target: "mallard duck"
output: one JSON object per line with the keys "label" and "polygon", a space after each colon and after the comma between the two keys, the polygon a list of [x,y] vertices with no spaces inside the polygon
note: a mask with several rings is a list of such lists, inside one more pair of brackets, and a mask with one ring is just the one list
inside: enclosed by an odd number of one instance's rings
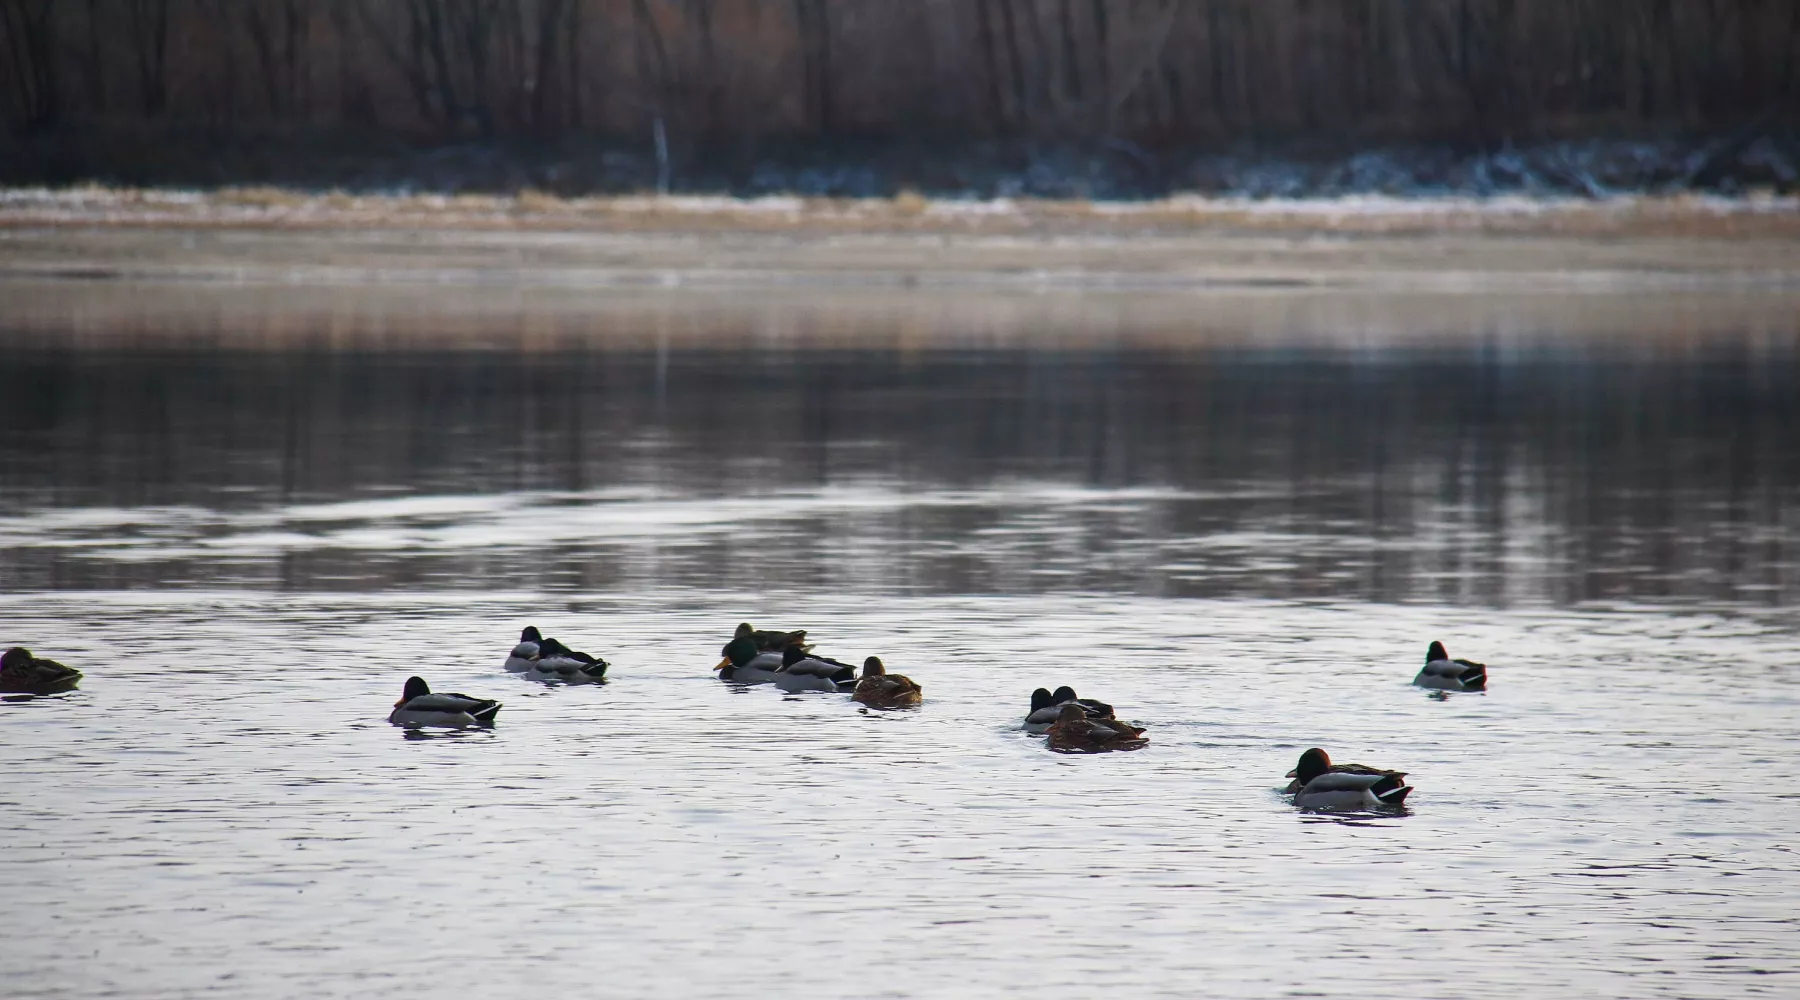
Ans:
{"label": "mallard duck", "polygon": [[48,694],[66,691],[75,688],[83,676],[80,671],[52,660],[33,657],[30,651],[23,647],[12,647],[0,656],[0,693]]}
{"label": "mallard duck", "polygon": [[1325,810],[1353,810],[1400,807],[1413,788],[1404,783],[1405,773],[1352,764],[1333,765],[1325,750],[1311,747],[1302,754],[1295,769],[1286,775],[1294,780],[1284,790],[1294,796],[1294,804],[1302,809]]}
{"label": "mallard duck", "polygon": [[1033,691],[1031,699],[1031,708],[1026,717],[1023,727],[1028,733],[1039,734],[1046,732],[1059,718],[1061,705],[1069,703],[1079,704],[1090,719],[1110,719],[1114,717],[1113,707],[1097,700],[1078,698],[1073,688],[1064,685],[1053,692],[1040,688]]}
{"label": "mallard duck", "polygon": [[783,662],[783,655],[780,651],[763,650],[759,647],[755,630],[747,623],[738,625],[733,639],[721,649],[722,659],[713,669],[719,672],[720,679],[742,684],[768,683],[773,681]]}
{"label": "mallard duck", "polygon": [[572,650],[555,639],[543,637],[535,626],[528,626],[522,631],[520,642],[513,648],[505,664],[507,671],[525,673],[537,679],[562,681],[568,683],[587,683],[603,680],[608,666],[607,662],[583,652]]}
{"label": "mallard duck", "polygon": [[406,681],[402,698],[397,702],[387,721],[393,724],[414,728],[424,726],[460,728],[477,725],[491,725],[502,704],[493,700],[479,699],[457,693],[433,694],[423,678],[413,676]]}
{"label": "mallard duck", "polygon": [[1115,719],[1102,719],[1090,717],[1083,706],[1075,702],[1065,702],[1060,706],[1057,721],[1047,729],[1049,749],[1063,753],[1092,753],[1135,750],[1148,745],[1148,740],[1142,737],[1145,730]]}
{"label": "mallard duck", "polygon": [[1429,646],[1425,664],[1413,681],[1414,685],[1433,689],[1460,691],[1485,690],[1487,678],[1486,665],[1466,660],[1449,658],[1442,642],[1432,641]]}
{"label": "mallard duck", "polygon": [[535,626],[528,626],[522,630],[519,643],[510,652],[505,663],[505,669],[510,672],[527,672],[533,669],[540,652],[541,634]]}
{"label": "mallard duck", "polygon": [[870,656],[864,662],[861,679],[856,684],[853,694],[853,700],[873,708],[888,709],[916,706],[921,702],[922,688],[904,675],[888,674],[882,661],[877,656]]}
{"label": "mallard duck", "polygon": [[825,657],[807,654],[798,644],[788,646],[782,656],[782,663],[772,679],[776,686],[790,693],[805,691],[839,692],[853,689],[856,683],[856,669],[851,665]]}

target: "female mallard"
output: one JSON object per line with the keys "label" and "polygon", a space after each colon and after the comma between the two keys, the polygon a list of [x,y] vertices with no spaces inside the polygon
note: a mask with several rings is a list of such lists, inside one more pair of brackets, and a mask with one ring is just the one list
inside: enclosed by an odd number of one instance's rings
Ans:
{"label": "female mallard", "polygon": [[1284,791],[1294,796],[1294,804],[1302,809],[1317,810],[1356,810],[1380,808],[1398,808],[1413,789],[1404,783],[1405,774],[1356,764],[1333,765],[1324,749],[1312,748],[1302,753],[1296,768],[1287,775],[1293,780]]}
{"label": "female mallard", "polygon": [[36,658],[25,647],[12,647],[0,656],[0,693],[51,694],[73,689],[83,677],[82,672],[52,660]]}
{"label": "female mallard", "polygon": [[1114,719],[1099,719],[1090,717],[1082,705],[1075,702],[1065,702],[1060,706],[1057,721],[1047,729],[1049,749],[1063,753],[1092,753],[1135,750],[1148,745],[1148,740],[1142,737],[1145,730]]}
{"label": "female mallard", "polygon": [[915,706],[921,702],[922,687],[903,675],[887,673],[883,663],[878,657],[870,656],[865,660],[861,678],[854,689],[853,700],[875,709],[890,709]]}
{"label": "female mallard", "polygon": [[1442,642],[1432,641],[1429,646],[1425,664],[1413,681],[1413,685],[1440,690],[1463,691],[1485,690],[1487,678],[1485,665],[1467,660],[1449,658]]}
{"label": "female mallard", "polygon": [[513,649],[506,660],[505,667],[510,672],[526,673],[535,679],[558,680],[568,683],[583,683],[601,681],[604,677],[609,663],[586,653],[572,650],[555,639],[543,637],[535,626],[527,626],[521,633],[520,641]]}
{"label": "female mallard", "polygon": [[1073,703],[1080,705],[1088,717],[1094,719],[1113,719],[1114,715],[1112,706],[1095,700],[1078,698],[1073,688],[1064,685],[1053,692],[1040,688],[1032,692],[1031,707],[1023,726],[1026,732],[1040,734],[1045,732],[1059,719],[1062,704]]}
{"label": "female mallard", "polygon": [[387,721],[393,724],[413,728],[428,726],[459,728],[491,725],[502,704],[493,700],[479,699],[456,693],[433,694],[422,678],[414,676],[406,680],[402,698],[397,702]]}

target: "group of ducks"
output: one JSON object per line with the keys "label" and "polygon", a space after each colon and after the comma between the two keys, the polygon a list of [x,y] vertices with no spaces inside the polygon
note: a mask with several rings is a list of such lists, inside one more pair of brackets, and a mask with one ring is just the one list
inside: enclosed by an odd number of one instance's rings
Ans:
{"label": "group of ducks", "polygon": [[[812,653],[804,631],[759,631],[746,623],[738,625],[714,669],[724,681],[739,684],[772,684],[784,692],[848,692],[856,702],[880,711],[920,705],[923,688],[905,676],[888,673],[879,657],[866,658],[859,673],[852,665]],[[1093,753],[1136,750],[1148,745],[1144,729],[1118,719],[1111,704],[1078,696],[1072,687],[1034,690],[1022,727],[1029,733],[1044,735],[1049,749],[1063,753]],[[1313,747],[1302,754],[1285,789],[1299,808],[1320,810],[1400,808],[1412,790],[1401,772],[1355,764],[1333,764],[1325,750]],[[410,676],[387,721],[407,728],[487,726],[492,724],[502,703],[457,693],[433,693],[424,679]],[[607,661],[572,649],[528,625],[504,661],[505,670],[540,680],[574,684],[603,682]],[[71,691],[82,678],[81,672],[51,660],[34,657],[27,648],[13,646],[0,656],[0,694],[39,695]],[[1449,657],[1442,643],[1433,641],[1413,684],[1439,692],[1486,690],[1485,665]]]}

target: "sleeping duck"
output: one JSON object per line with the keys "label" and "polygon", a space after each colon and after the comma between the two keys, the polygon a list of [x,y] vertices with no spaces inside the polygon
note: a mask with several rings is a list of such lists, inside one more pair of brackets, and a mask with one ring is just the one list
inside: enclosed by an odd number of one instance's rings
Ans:
{"label": "sleeping duck", "polygon": [[1031,697],[1031,709],[1025,719],[1023,727],[1028,733],[1043,734],[1059,719],[1061,706],[1068,703],[1080,704],[1090,719],[1110,719],[1114,717],[1113,707],[1093,699],[1079,699],[1072,687],[1062,686],[1052,692],[1042,688],[1034,690]]}
{"label": "sleeping duck", "polygon": [[825,657],[808,654],[798,644],[788,646],[782,655],[782,663],[771,680],[776,686],[790,693],[805,691],[839,692],[852,690],[856,683],[856,669],[851,665]]}
{"label": "sleeping duck", "polygon": [[1071,701],[1059,705],[1057,721],[1047,729],[1048,745],[1051,750],[1062,753],[1092,753],[1135,750],[1148,745],[1148,740],[1142,737],[1145,730],[1117,720],[1091,717],[1082,705]]}
{"label": "sleeping duck", "polygon": [[1307,810],[1358,810],[1401,807],[1412,788],[1404,783],[1405,774],[1356,764],[1333,765],[1324,749],[1312,748],[1302,753],[1296,768],[1287,775],[1293,780],[1284,791],[1294,796],[1294,805]]}
{"label": "sleeping duck", "polygon": [[73,689],[83,677],[82,672],[52,660],[33,657],[29,650],[23,647],[13,647],[0,654],[0,693],[51,694]]}
{"label": "sleeping duck", "polygon": [[522,631],[520,641],[509,654],[505,667],[509,672],[525,673],[539,680],[558,680],[568,683],[587,683],[604,680],[608,662],[582,652],[572,650],[555,639],[543,637],[535,626],[528,626]]}
{"label": "sleeping duck", "polygon": [[393,724],[413,728],[425,726],[459,728],[491,725],[502,704],[494,700],[478,699],[458,693],[433,694],[422,678],[414,676],[406,680],[402,698],[397,702],[387,721]]}
{"label": "sleeping duck", "polygon": [[875,709],[889,709],[916,706],[921,702],[922,687],[903,675],[887,673],[883,663],[878,657],[870,656],[865,660],[861,678],[854,689],[853,700]]}
{"label": "sleeping duck", "polygon": [[1445,648],[1440,641],[1432,641],[1429,646],[1425,664],[1413,681],[1413,685],[1440,690],[1461,691],[1485,690],[1487,678],[1485,665],[1467,660],[1448,658]]}

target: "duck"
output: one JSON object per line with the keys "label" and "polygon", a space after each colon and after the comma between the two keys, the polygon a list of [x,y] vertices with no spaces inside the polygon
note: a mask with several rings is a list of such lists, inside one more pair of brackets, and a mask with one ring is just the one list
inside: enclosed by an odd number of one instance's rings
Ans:
{"label": "duck", "polygon": [[811,655],[796,644],[788,646],[782,655],[782,663],[772,679],[776,686],[789,693],[806,691],[839,692],[853,690],[857,682],[855,667],[826,657]]}
{"label": "duck", "polygon": [[1434,641],[1429,645],[1425,664],[1413,680],[1414,685],[1438,690],[1461,691],[1485,690],[1487,680],[1486,665],[1466,660],[1449,658],[1442,642]]}
{"label": "duck", "polygon": [[1309,810],[1342,810],[1391,809],[1401,807],[1413,789],[1405,783],[1406,773],[1353,764],[1333,765],[1326,750],[1311,747],[1302,754],[1295,769],[1286,775],[1294,780],[1283,791],[1293,796],[1296,807]]}
{"label": "duck", "polygon": [[1090,719],[1113,719],[1114,715],[1113,707],[1097,700],[1078,698],[1073,688],[1068,686],[1061,686],[1053,692],[1042,688],[1034,689],[1031,698],[1031,708],[1024,721],[1023,728],[1028,733],[1043,734],[1059,719],[1061,705],[1069,703],[1080,704]]}
{"label": "duck", "polygon": [[527,626],[521,633],[520,641],[513,649],[506,660],[505,667],[510,672],[526,673],[537,679],[558,680],[568,683],[588,683],[602,681],[609,665],[606,661],[579,651],[572,650],[554,638],[544,638],[535,626]]}
{"label": "duck", "polygon": [[502,704],[497,701],[477,698],[457,693],[432,693],[425,679],[413,675],[405,683],[402,697],[396,704],[388,719],[391,724],[413,728],[428,726],[456,728],[491,725]]}
{"label": "duck", "polygon": [[1057,721],[1047,729],[1048,745],[1051,750],[1062,753],[1093,753],[1136,750],[1148,745],[1149,740],[1143,737],[1145,730],[1117,720],[1091,717],[1083,706],[1076,702],[1070,701],[1059,705]]}
{"label": "duck", "polygon": [[853,700],[871,708],[888,709],[917,706],[922,697],[922,687],[903,675],[887,673],[883,663],[878,656],[870,656],[864,661],[861,678],[854,688]]}
{"label": "duck", "polygon": [[64,692],[73,689],[83,677],[82,672],[49,659],[36,658],[25,647],[13,647],[0,654],[0,693],[47,694]]}
{"label": "duck", "polygon": [[756,631],[747,623],[738,625],[733,639],[721,649],[722,659],[713,669],[718,672],[721,680],[744,684],[772,683],[783,662],[783,652],[761,649],[756,637]]}

